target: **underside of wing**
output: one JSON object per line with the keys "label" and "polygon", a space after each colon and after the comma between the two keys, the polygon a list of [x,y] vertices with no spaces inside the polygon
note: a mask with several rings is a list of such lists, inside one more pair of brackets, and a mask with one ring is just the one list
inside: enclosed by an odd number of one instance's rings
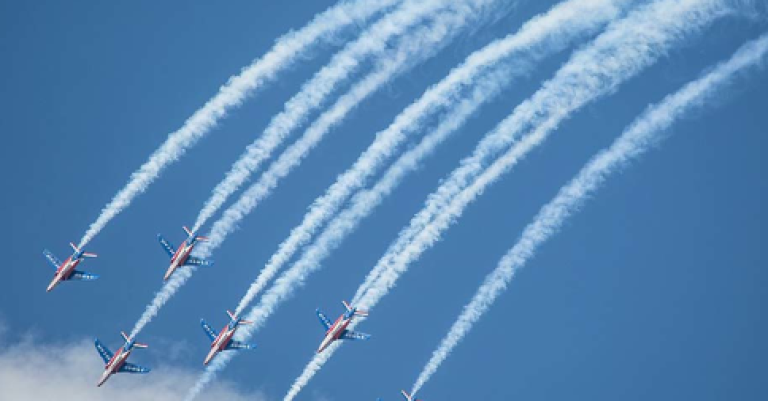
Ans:
{"label": "underside of wing", "polygon": [[132,373],[141,373],[141,374],[150,372],[151,369],[134,364],[125,362],[121,367],[119,371],[121,372]]}
{"label": "underside of wing", "polygon": [[192,256],[189,256],[186,261],[184,265],[193,265],[203,267],[208,267],[213,265],[213,262],[208,260]]}
{"label": "underside of wing", "polygon": [[113,355],[113,353],[97,339],[95,341],[95,346],[97,351],[104,361],[106,363],[107,363],[112,359]]}
{"label": "underside of wing", "polygon": [[321,323],[326,330],[328,330],[332,325],[332,323],[329,318],[318,309],[317,308],[316,313]]}
{"label": "underside of wing", "polygon": [[340,337],[341,339],[352,340],[368,340],[371,336],[371,335],[364,333],[357,332],[349,330],[345,330],[341,336]]}
{"label": "underside of wing", "polygon": [[257,348],[255,344],[249,344],[242,342],[232,340],[234,341],[230,341],[226,348],[227,349],[244,349],[248,350]]}
{"label": "underside of wing", "polygon": [[218,336],[218,333],[209,325],[203,320],[201,318],[201,325],[206,334],[209,338],[212,343]]}
{"label": "underside of wing", "polygon": [[68,279],[70,280],[89,281],[96,280],[99,276],[95,274],[89,273],[82,271],[75,270]]}
{"label": "underside of wing", "polygon": [[43,253],[46,258],[50,263],[53,267],[54,269],[58,269],[58,268],[61,264],[60,260],[48,250],[44,250]]}
{"label": "underside of wing", "polygon": [[176,248],[168,241],[165,238],[158,234],[158,239],[161,245],[168,254],[170,258],[171,257],[175,254]]}

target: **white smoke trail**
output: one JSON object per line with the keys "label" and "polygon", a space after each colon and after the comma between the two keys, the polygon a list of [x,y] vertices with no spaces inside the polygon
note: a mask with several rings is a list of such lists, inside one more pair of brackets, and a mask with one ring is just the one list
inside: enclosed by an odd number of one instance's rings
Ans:
{"label": "white smoke trail", "polygon": [[180,129],[170,134],[166,140],[137,171],[132,174],[128,182],[102,210],[99,216],[90,226],[78,244],[83,249],[111,220],[131,203],[135,197],[143,193],[159,175],[165,167],[179,159],[186,151],[213,128],[233,108],[243,103],[248,96],[274,78],[278,72],[291,65],[308,50],[342,30],[367,20],[402,0],[357,0],[351,2],[343,1],[318,15],[307,25],[298,31],[289,33],[281,37],[269,52],[245,68],[237,75],[230,77],[226,84],[221,87],[218,93],[186,120]]}
{"label": "white smoke trail", "polygon": [[487,8],[497,0],[470,0],[462,2],[452,2],[450,7],[435,16],[432,24],[418,28],[404,37],[400,45],[382,57],[376,70],[356,84],[329,109],[320,116],[297,142],[291,145],[250,188],[246,190],[236,202],[225,211],[220,219],[215,222],[209,234],[209,241],[201,245],[200,252],[205,255],[218,246],[237,228],[237,224],[257,206],[261,200],[268,196],[280,180],[297,166],[333,126],[337,124],[355,107],[364,99],[387,82],[396,74],[404,72],[406,68],[429,57],[447,43],[447,39],[454,37],[471,19],[480,17]]}
{"label": "white smoke trail", "polygon": [[[283,242],[241,300],[235,312],[240,314],[299,248],[307,243],[325,221],[335,213],[349,195],[360,188],[396,151],[409,134],[420,131],[423,127],[425,118],[440,109],[449,108],[443,121],[444,128],[439,128],[425,138],[420,145],[407,153],[418,155],[414,158],[406,154],[400,160],[408,160],[407,168],[400,161],[390,168],[398,172],[398,181],[386,180],[387,184],[396,185],[400,178],[415,166],[415,162],[425,157],[484,103],[495,96],[514,77],[527,73],[536,60],[559,50],[578,38],[592,33],[619,13],[625,1],[601,0],[587,1],[571,0],[558,5],[545,15],[533,18],[522,27],[518,33],[496,41],[469,56],[463,64],[453,69],[447,77],[429,89],[416,101],[399,114],[388,128],[376,134],[376,140],[358,159],[354,165],[340,176],[324,195],[316,199],[300,225],[294,228],[288,238]],[[473,94],[469,98],[461,99],[462,89],[476,84]],[[511,55],[535,48],[535,54],[510,60]],[[503,65],[479,79],[482,72],[503,61]],[[369,211],[376,205],[367,204]]]}
{"label": "white smoke trail", "polygon": [[[304,136],[286,150],[270,167],[251,188],[246,191],[235,204],[226,210],[221,218],[214,223],[207,242],[200,243],[195,250],[195,257],[208,258],[211,254],[235,228],[238,222],[275,188],[279,180],[288,174],[322,138],[329,130],[366,97],[398,73],[419,60],[424,60],[443,45],[446,38],[455,35],[471,14],[478,16],[484,11],[483,7],[496,0],[474,0],[472,7],[453,2],[447,10],[436,15],[432,24],[409,33],[402,39],[402,45],[390,51],[378,50],[381,60],[377,64],[377,68],[345,94],[308,129]],[[176,272],[156,294],[135,325],[134,331],[137,335],[157,314],[164,305],[192,275],[196,267],[186,266]],[[428,17],[422,13],[438,8],[440,0],[422,3],[417,7],[411,3],[384,17],[376,25],[384,23],[384,27],[418,22],[418,17],[403,15],[403,11]],[[326,68],[316,76],[324,77],[320,86],[332,85],[333,80],[329,76],[336,76],[341,72],[350,70],[344,64],[352,63],[349,58],[365,51],[372,53],[375,47],[367,45],[361,48],[353,46],[354,52],[341,52],[346,56],[339,58],[344,62],[332,61],[330,65],[334,66],[330,71]],[[397,30],[388,29],[369,30],[367,35],[376,35],[378,39],[373,41],[361,37],[358,42],[383,44],[392,35],[402,33],[401,27]],[[287,117],[298,118],[296,113],[281,114],[276,126],[285,127]],[[316,85],[309,85],[295,99],[305,99]],[[289,106],[291,110],[309,107],[307,101],[301,100],[302,106]],[[432,4],[431,8],[424,8],[427,3]]]}
{"label": "white smoke trail", "polygon": [[[429,197],[423,209],[413,217],[408,227],[402,230],[395,241],[368,275],[352,301],[358,303],[372,285],[386,274],[391,276],[378,283],[377,292],[387,291],[388,285],[381,285],[395,279],[414,260],[402,257],[408,254],[415,259],[421,251],[412,253],[413,249],[426,248],[439,238],[440,230],[430,233],[429,225],[469,182],[480,174],[493,157],[512,144],[516,157],[510,162],[515,165],[531,150],[543,142],[562,121],[585,104],[615,91],[621,83],[634,76],[667,52],[670,48],[684,40],[730,10],[721,0],[657,0],[638,8],[625,18],[614,23],[592,43],[575,53],[563,67],[531,97],[516,107],[513,112],[482,140],[471,156],[463,160],[460,165]],[[413,240],[417,236],[432,239],[426,242]],[[524,129],[533,129],[533,133],[523,137]],[[396,263],[393,258],[400,258],[401,262]]]}
{"label": "white smoke trail", "polygon": [[[381,58],[379,69],[354,86],[349,92],[340,98],[332,108],[324,113],[307,131],[304,136],[283,153],[262,176],[259,181],[246,191],[236,203],[228,209],[214,225],[209,236],[210,240],[200,247],[200,256],[205,257],[226,238],[240,220],[254,208],[276,185],[279,180],[291,171],[333,125],[337,123],[366,96],[386,82],[396,73],[401,72],[407,66],[425,59],[445,45],[446,39],[454,37],[466,24],[485,15],[485,11],[494,4],[497,0],[473,0],[463,4],[453,1],[446,11],[435,16],[432,25],[417,30],[415,34],[409,35],[392,57]],[[228,358],[218,358],[207,368],[205,373],[186,397],[192,400],[215,377],[215,373],[226,365]]]}
{"label": "white smoke trail", "polygon": [[[287,102],[283,111],[274,117],[260,138],[253,142],[233,165],[222,181],[213,189],[211,197],[205,203],[196,220],[193,231],[197,230],[223,205],[230,195],[240,188],[261,164],[287,137],[296,128],[305,122],[310,113],[321,105],[337,86],[353,77],[355,72],[366,58],[378,58],[386,55],[388,44],[390,40],[403,34],[416,24],[445,7],[449,7],[450,3],[443,0],[406,0],[399,8],[383,17],[360,35],[359,39],[350,43],[341,51],[309,81],[303,85],[301,91]],[[465,3],[457,2],[453,5],[458,8]]]}
{"label": "white smoke trail", "polygon": [[418,377],[411,394],[418,392],[461,340],[490,307],[501,292],[505,290],[516,273],[533,256],[540,245],[560,230],[564,221],[572,214],[613,174],[643,154],[675,121],[694,108],[701,107],[705,101],[728,84],[738,72],[764,61],[768,47],[768,34],[740,48],[731,59],[718,65],[706,75],[688,84],[676,93],[668,96],[658,105],[651,107],[636,120],[630,126],[611,146],[595,155],[575,178],[562,188],[551,202],[544,206],[530,224],[526,227],[517,243],[501,260],[495,270],[487,276],[483,283],[446,335]]}
{"label": "white smoke trail", "polygon": [[[534,65],[534,61],[560,49],[584,35],[590,34],[618,15],[627,2],[570,0],[559,4],[546,13],[531,19],[516,33],[499,40],[472,54],[463,65],[456,68],[447,77],[401,114],[392,126],[402,130],[410,125],[418,124],[426,110],[433,111],[426,106],[440,103],[455,105],[454,109],[445,113],[448,117],[434,132],[429,135],[415,148],[405,154],[390,169],[373,189],[356,197],[351,206],[331,223],[326,231],[333,235],[324,235],[312,246],[325,250],[316,256],[323,258],[391,191],[408,171],[416,166],[417,162],[433,150],[449,133],[460,125],[481,105],[506,86],[511,78],[519,74],[523,74]],[[293,384],[284,400],[292,400],[333,354],[334,349],[329,349],[313,358]],[[478,69],[499,62],[521,50],[535,48],[531,61],[519,56],[496,67],[494,72],[480,78],[476,77]],[[459,100],[456,86],[461,83],[476,84],[472,96]],[[408,125],[397,124],[401,117],[409,115],[411,108],[421,113],[407,119]],[[312,259],[308,265],[319,265],[323,259]]]}
{"label": "white smoke trail", "polygon": [[[576,105],[567,106],[580,100],[580,104],[608,92],[652,62],[673,45],[683,40],[688,35],[701,29],[725,11],[721,2],[713,0],[656,0],[651,4],[631,13],[628,17],[614,24],[591,45],[575,54],[569,63],[531,99],[516,109],[532,109],[531,118],[542,112],[533,107],[555,107],[554,115],[538,127],[540,132],[548,132],[570,112],[575,109]],[[259,304],[250,311],[246,318],[256,323],[240,330],[240,336],[247,338],[260,328],[281,302],[292,294],[319,265],[312,262],[322,258],[328,248],[313,245],[304,252],[301,259],[282,275],[263,296]],[[373,270],[378,273],[375,285],[359,291],[361,295],[356,303],[369,310],[394,284],[397,278],[424,249],[439,238],[440,227],[436,224],[430,224],[414,240],[402,246],[396,257],[388,251]],[[508,118],[497,130],[481,143],[479,150],[494,149],[507,140],[504,136],[510,133]],[[216,373],[228,363],[232,355],[224,355],[208,367],[199,381],[203,385],[213,379]],[[336,232],[346,230],[341,224],[354,224],[355,220],[343,220],[335,219],[318,239],[317,243],[333,236]],[[526,145],[514,147],[517,158],[533,147],[532,143],[539,143],[542,135],[533,135]],[[437,224],[447,226],[452,220],[438,219]],[[565,87],[557,91],[557,84]],[[442,185],[451,185],[450,181]]]}

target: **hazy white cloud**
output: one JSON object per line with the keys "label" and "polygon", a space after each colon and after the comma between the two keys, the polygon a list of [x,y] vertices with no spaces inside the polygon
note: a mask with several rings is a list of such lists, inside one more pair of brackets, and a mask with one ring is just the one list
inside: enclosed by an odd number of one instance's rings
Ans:
{"label": "hazy white cloud", "polygon": [[[26,401],[54,400],[101,401],[126,401],[145,400],[170,401],[181,400],[186,391],[192,386],[199,370],[170,366],[158,366],[146,363],[140,350],[131,356],[132,362],[151,366],[154,371],[145,375],[123,373],[111,377],[105,385],[99,388],[95,386],[104,365],[95,350],[92,339],[84,339],[75,343],[47,344],[34,340],[26,339],[14,344],[4,344],[0,352],[0,398],[5,400]],[[267,397],[257,392],[246,392],[239,389],[232,383],[225,380],[220,380],[206,390],[206,398],[217,400],[238,401],[242,400],[267,401]],[[114,347],[118,344],[108,344]]]}

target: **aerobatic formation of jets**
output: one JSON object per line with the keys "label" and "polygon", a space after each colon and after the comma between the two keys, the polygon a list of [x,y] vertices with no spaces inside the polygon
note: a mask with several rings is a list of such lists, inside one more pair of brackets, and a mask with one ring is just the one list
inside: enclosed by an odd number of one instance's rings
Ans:
{"label": "aerobatic formation of jets", "polygon": [[[114,354],[99,340],[95,338],[95,348],[104,361],[105,365],[104,371],[96,385],[100,388],[114,373],[148,373],[152,369],[127,362],[129,356],[135,348],[148,348],[146,344],[139,343],[125,333],[121,332],[125,342]],[[359,309],[342,300],[345,310],[333,323],[319,308],[315,311],[326,332],[316,353],[321,353],[336,340],[368,340],[372,335],[349,330],[347,327],[355,317],[367,317],[368,313]],[[211,341],[210,350],[202,363],[207,366],[220,352],[228,350],[253,350],[257,346],[232,339],[238,327],[252,323],[227,310],[230,321],[218,334],[203,318],[200,322],[205,333]],[[207,239],[183,226],[188,238],[177,248],[158,233],[158,240],[171,258],[170,265],[163,279],[166,282],[178,268],[191,265],[200,266],[212,266],[214,262],[190,255],[196,244]],[[62,263],[50,251],[44,250],[44,255],[56,270],[54,277],[45,291],[49,292],[62,281],[75,280],[87,281],[98,279],[97,275],[74,269],[86,258],[96,258],[96,254],[85,252],[73,243],[69,243],[75,252]],[[400,391],[407,401],[421,401],[414,398],[405,391]]]}

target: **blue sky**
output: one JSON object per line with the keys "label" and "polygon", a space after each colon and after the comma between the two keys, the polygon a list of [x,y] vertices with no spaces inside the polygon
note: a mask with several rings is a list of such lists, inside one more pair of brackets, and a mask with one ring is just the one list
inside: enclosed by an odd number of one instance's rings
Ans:
{"label": "blue sky", "polygon": [[[64,345],[85,353],[81,362],[88,370],[67,375],[92,385],[102,364],[87,341],[96,336],[116,349],[120,330],[129,330],[159,287],[168,260],[154,237],[160,232],[177,244],[222,174],[306,79],[326,63],[344,40],[318,50],[236,111],[119,216],[88,247],[101,256],[82,267],[102,276],[95,283],[66,283],[48,295],[44,290],[52,274],[40,252],[46,247],[63,259],[104,205],[153,150],[233,74],[269,49],[276,37],[300,27],[333,2],[323,1],[189,4],[144,2],[120,4],[6,2],[0,5],[0,48],[6,59],[0,66],[4,182],[2,241],[6,246],[4,289],[0,293],[0,367],[9,367],[11,349],[42,353]],[[760,399],[765,390],[768,325],[763,312],[768,276],[763,257],[768,190],[765,134],[768,72],[751,72],[710,106],[674,125],[671,138],[613,179],[536,256],[420,394],[426,400],[477,399]],[[375,334],[371,342],[347,344],[313,380],[299,399],[396,399],[399,388],[408,388],[457,314],[541,206],[598,150],[608,145],[639,113],[767,30],[765,21],[730,18],[721,21],[605,98],[576,113],[549,140],[475,203],[437,245],[417,262],[359,330]],[[199,271],[141,335],[152,348],[131,358],[156,370],[145,377],[119,376],[107,383],[128,389],[150,386],[177,373],[187,378],[200,371],[209,344],[198,323],[201,316],[218,328],[226,323],[225,309],[232,309],[262,266],[310,205],[404,107],[473,51],[513,30],[554,2],[528,2],[493,23],[456,39],[445,51],[397,80],[366,102],[333,132],[215,254],[216,268]],[[278,400],[311,357],[323,334],[313,312],[316,306],[335,314],[428,195],[485,134],[566,61],[571,49],[543,62],[533,75],[515,84],[444,145],[383,204],[254,338],[260,348],[235,359],[222,376],[240,394],[259,393]]]}

